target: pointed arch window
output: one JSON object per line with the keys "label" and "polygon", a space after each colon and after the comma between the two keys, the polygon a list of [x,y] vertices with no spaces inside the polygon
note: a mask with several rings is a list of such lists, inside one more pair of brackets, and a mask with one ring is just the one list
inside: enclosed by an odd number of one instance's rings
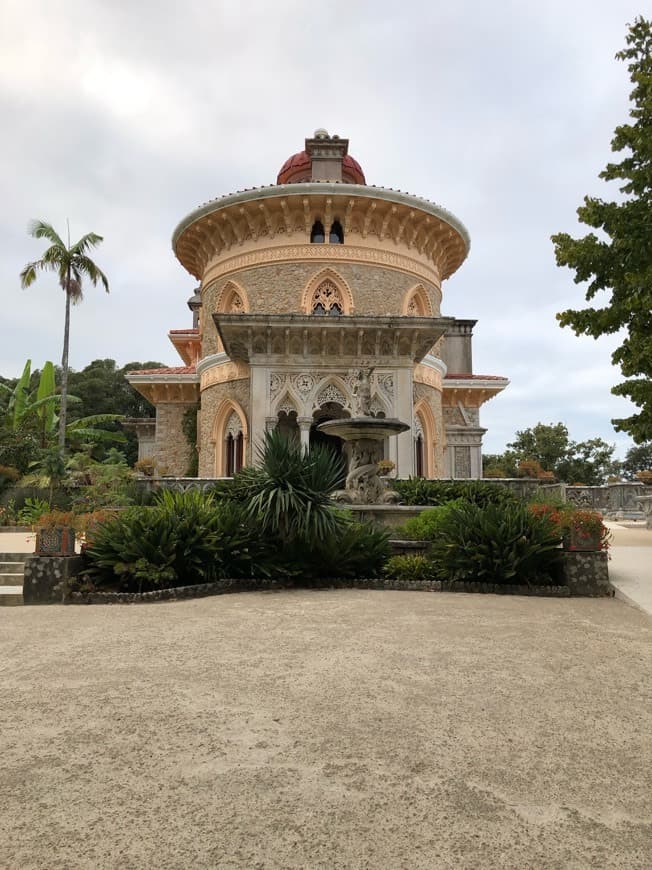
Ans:
{"label": "pointed arch window", "polygon": [[343,302],[341,294],[336,285],[331,281],[327,279],[320,284],[315,291],[312,298],[312,313],[318,316],[340,316],[343,312]]}
{"label": "pointed arch window", "polygon": [[344,244],[344,234],[342,226],[339,220],[335,220],[331,226],[329,237],[329,243],[334,244]]}
{"label": "pointed arch window", "polygon": [[415,466],[415,473],[417,477],[425,477],[425,448],[422,422],[418,413],[415,417],[414,436]]}
{"label": "pointed arch window", "polygon": [[238,292],[234,290],[228,302],[227,309],[227,313],[239,314],[243,314],[245,310],[242,298]]}
{"label": "pointed arch window", "polygon": [[244,461],[244,437],[242,429],[242,425],[238,414],[234,411],[230,416],[225,427],[225,469],[227,477],[232,477],[243,467]]}
{"label": "pointed arch window", "polygon": [[311,232],[310,239],[311,243],[325,243],[325,232],[323,224],[320,220],[316,220],[313,224]]}

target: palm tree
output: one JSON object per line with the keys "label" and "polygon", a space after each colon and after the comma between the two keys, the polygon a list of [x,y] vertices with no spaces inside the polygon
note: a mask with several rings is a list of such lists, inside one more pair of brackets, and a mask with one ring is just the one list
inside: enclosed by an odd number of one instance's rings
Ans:
{"label": "palm tree", "polygon": [[59,449],[62,454],[65,448],[68,387],[68,365],[70,318],[70,305],[79,303],[82,299],[82,278],[87,277],[95,287],[100,281],[108,294],[109,290],[108,281],[104,274],[88,255],[88,251],[103,241],[103,237],[92,232],[85,235],[71,247],[68,233],[68,245],[64,243],[52,226],[42,221],[33,221],[29,227],[29,234],[36,239],[44,238],[51,243],[40,259],[27,264],[20,274],[21,288],[26,288],[35,282],[38,271],[53,271],[57,273],[60,284],[66,295],[64,337],[62,360],[62,373],[59,427]]}

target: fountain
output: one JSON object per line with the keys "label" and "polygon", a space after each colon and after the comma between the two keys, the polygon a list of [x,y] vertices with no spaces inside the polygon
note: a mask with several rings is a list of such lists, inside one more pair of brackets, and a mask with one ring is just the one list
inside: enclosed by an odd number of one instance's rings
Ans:
{"label": "fountain", "polygon": [[353,418],[333,420],[320,424],[317,428],[325,434],[339,437],[345,442],[344,449],[348,462],[348,472],[344,489],[334,493],[333,497],[335,501],[357,505],[375,505],[397,503],[399,494],[387,489],[380,477],[378,463],[383,457],[383,442],[385,438],[396,435],[409,429],[409,425],[394,418],[376,418],[371,415],[371,396],[370,377],[374,368],[358,371],[354,395],[357,403],[356,414]]}
{"label": "fountain", "polygon": [[646,521],[646,528],[652,531],[652,495],[636,496],[636,501],[640,506],[644,514]]}

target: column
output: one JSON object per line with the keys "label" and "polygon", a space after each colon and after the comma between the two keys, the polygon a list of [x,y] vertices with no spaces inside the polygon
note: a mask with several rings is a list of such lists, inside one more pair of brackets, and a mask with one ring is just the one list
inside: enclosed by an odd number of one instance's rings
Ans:
{"label": "column", "polygon": [[415,475],[414,461],[413,404],[413,387],[412,366],[395,370],[395,380],[396,384],[395,407],[396,414],[399,420],[410,425],[410,429],[397,436],[396,440],[397,444],[396,469],[396,476],[403,479]]}
{"label": "column", "polygon": [[251,365],[251,375],[250,382],[251,386],[250,409],[251,426],[250,437],[252,464],[257,464],[258,450],[263,441],[266,425],[266,419],[269,413],[268,386],[268,371],[267,367]]}
{"label": "column", "polygon": [[297,420],[300,430],[300,442],[302,449],[307,450],[309,449],[310,431],[313,421],[312,417],[298,417]]}

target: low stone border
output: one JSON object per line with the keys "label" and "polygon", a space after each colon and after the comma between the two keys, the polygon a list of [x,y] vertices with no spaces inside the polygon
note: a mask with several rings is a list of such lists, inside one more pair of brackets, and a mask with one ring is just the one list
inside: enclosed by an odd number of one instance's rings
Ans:
{"label": "low stone border", "polygon": [[232,580],[224,579],[216,582],[164,589],[141,593],[93,592],[89,593],[73,592],[68,595],[63,603],[70,604],[120,604],[147,603],[159,601],[170,601],[241,592],[273,590],[284,588],[283,584],[273,580]]}
{"label": "low stone border", "polygon": [[406,582],[381,578],[351,580],[323,580],[297,587],[290,581],[280,582],[273,580],[223,580],[210,583],[139,593],[95,592],[90,593],[72,592],[64,602],[68,604],[131,604],[170,601],[249,591],[274,591],[290,588],[303,588],[314,589],[343,588],[412,591],[481,593],[552,597],[570,597],[570,589],[566,586],[531,586],[515,584],[499,584],[475,582],[441,581],[431,581],[427,580]]}

